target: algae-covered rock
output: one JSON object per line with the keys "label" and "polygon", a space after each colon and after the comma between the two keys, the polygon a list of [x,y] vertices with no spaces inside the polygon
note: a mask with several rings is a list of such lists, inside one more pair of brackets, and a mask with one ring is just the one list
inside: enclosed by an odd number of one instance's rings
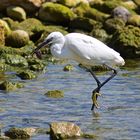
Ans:
{"label": "algae-covered rock", "polygon": [[40,71],[44,69],[46,65],[47,64],[38,59],[29,59],[27,60],[29,65],[30,70],[36,71]]}
{"label": "algae-covered rock", "polygon": [[101,29],[96,28],[98,29],[93,29],[90,34],[92,36],[98,39],[103,42],[107,42],[110,37],[109,36],[106,31],[107,30]]}
{"label": "algae-covered rock", "polygon": [[32,71],[27,70],[25,71],[18,72],[17,76],[18,76],[22,79],[24,80],[33,79],[37,77],[37,75]]}
{"label": "algae-covered rock", "polygon": [[5,34],[4,27],[0,22],[0,44],[1,46],[5,45]]}
{"label": "algae-covered rock", "polygon": [[11,6],[6,9],[7,11],[7,15],[13,19],[16,20],[21,21],[26,19],[26,13],[23,8],[16,6]]}
{"label": "algae-covered rock", "polygon": [[92,8],[88,5],[86,4],[81,3],[83,4],[81,4],[74,9],[74,13],[81,17],[87,17],[93,19],[97,21],[103,21],[109,17],[110,15],[104,13],[97,10],[98,9]]}
{"label": "algae-covered rock", "polygon": [[77,17],[73,19],[70,23],[69,28],[72,29],[79,29],[87,31],[91,31],[93,28],[93,27],[97,22],[94,20],[89,18],[83,17]]}
{"label": "algae-covered rock", "polygon": [[18,128],[12,127],[14,128],[11,128],[7,131],[5,132],[5,136],[7,136],[11,138],[12,139],[28,139],[29,138],[35,133],[36,129],[34,128]]}
{"label": "algae-covered rock", "polygon": [[128,58],[136,58],[140,56],[140,28],[129,25],[130,26],[127,26],[122,29],[117,31],[113,36],[109,44],[113,48],[119,52],[120,52],[123,57]]}
{"label": "algae-covered rock", "polygon": [[5,17],[1,20],[3,20],[7,23],[11,30],[16,30],[19,24],[19,22],[18,21],[14,21],[14,20],[8,17]]}
{"label": "algae-covered rock", "polygon": [[64,92],[59,90],[51,90],[46,93],[44,94],[48,97],[53,98],[63,98],[64,96]]}
{"label": "algae-covered rock", "polygon": [[131,15],[131,16],[128,20],[128,24],[140,27],[140,15]]}
{"label": "algae-covered rock", "polygon": [[[17,29],[20,29],[25,31],[28,32],[29,35],[31,39],[33,38],[31,37],[36,35],[36,34],[40,37],[42,32],[44,31],[46,27],[37,19],[33,18],[29,18],[19,23],[19,26],[18,24]],[[37,40],[39,38],[36,37],[35,39]]]}
{"label": "algae-covered rock", "polygon": [[19,88],[22,88],[23,86],[23,84],[21,83],[12,82],[8,81],[3,81],[5,82],[0,83],[0,90],[11,91],[15,90]]}
{"label": "algae-covered rock", "polygon": [[109,18],[111,19],[107,19],[105,22],[104,27],[108,33],[112,33],[111,34],[118,30],[121,30],[119,29],[124,28],[125,24],[125,22],[120,18]]}
{"label": "algae-covered rock", "polygon": [[11,46],[17,48],[19,48],[25,46],[27,43],[28,45],[29,39],[30,41],[28,33],[26,31],[22,30],[17,30],[13,31],[8,37],[7,35],[6,41],[6,45]]}
{"label": "algae-covered rock", "polygon": [[69,8],[64,6],[60,4],[50,3],[52,2],[47,2],[43,4],[39,11],[39,18],[44,21],[56,23],[57,24],[68,25],[68,24],[70,21],[71,20],[75,17],[75,15]]}
{"label": "algae-covered rock", "polygon": [[140,1],[138,0],[133,0],[139,7],[140,5]]}
{"label": "algae-covered rock", "polygon": [[61,0],[58,2],[68,7],[74,7],[78,5],[80,3],[84,3],[88,4],[87,0]]}
{"label": "algae-covered rock", "polygon": [[11,67],[3,62],[0,62],[0,71],[5,71]]}
{"label": "algae-covered rock", "polygon": [[15,54],[11,55],[13,54],[2,54],[2,58],[4,59],[5,63],[13,66],[26,67],[28,66],[27,60],[23,57],[19,55]]}
{"label": "algae-covered rock", "polygon": [[102,9],[100,8],[102,11],[107,13],[111,14],[111,11],[115,8],[121,5],[122,4],[122,0],[107,0],[105,1],[104,1],[102,5]]}
{"label": "algae-covered rock", "polygon": [[50,136],[52,140],[57,140],[70,138],[74,138],[82,136],[82,132],[80,128],[80,127],[73,123],[69,122],[54,122],[50,124]]}
{"label": "algae-covered rock", "polygon": [[67,65],[62,69],[65,71],[72,71],[73,69],[73,65],[69,64]]}
{"label": "algae-covered rock", "polygon": [[6,21],[5,21],[1,19],[0,20],[0,26],[3,26],[4,28],[4,35],[6,36],[10,34],[11,32],[11,30],[9,26]]}

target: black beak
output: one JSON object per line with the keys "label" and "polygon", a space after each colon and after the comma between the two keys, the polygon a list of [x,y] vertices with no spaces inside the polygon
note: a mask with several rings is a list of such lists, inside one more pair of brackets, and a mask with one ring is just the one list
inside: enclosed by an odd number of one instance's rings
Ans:
{"label": "black beak", "polygon": [[47,41],[45,41],[41,43],[37,46],[37,48],[32,52],[32,56],[35,52],[36,53],[42,48],[47,45]]}

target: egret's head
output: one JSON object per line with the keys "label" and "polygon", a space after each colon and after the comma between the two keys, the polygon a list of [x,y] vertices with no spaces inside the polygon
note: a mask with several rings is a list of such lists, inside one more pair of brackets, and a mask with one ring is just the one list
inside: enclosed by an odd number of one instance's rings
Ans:
{"label": "egret's head", "polygon": [[46,46],[48,46],[48,47],[52,45],[57,43],[61,43],[61,41],[62,41],[64,37],[62,33],[58,32],[53,32],[51,33],[45,38],[43,42],[39,44],[35,50],[33,51],[33,55],[34,53],[38,54],[38,51],[42,48]]}

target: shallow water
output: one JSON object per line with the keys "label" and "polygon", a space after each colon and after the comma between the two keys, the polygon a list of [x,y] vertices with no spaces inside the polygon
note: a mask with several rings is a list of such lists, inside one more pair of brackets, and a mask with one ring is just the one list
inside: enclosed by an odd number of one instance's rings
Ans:
{"label": "shallow water", "polygon": [[[91,92],[96,86],[95,82],[90,74],[82,69],[75,67],[73,71],[69,72],[64,72],[63,69],[64,64],[51,64],[47,67],[47,71],[39,75],[38,79],[32,80],[21,80],[25,85],[25,87],[13,92],[7,93],[0,91],[0,127],[2,127],[2,132],[13,126],[18,127],[28,127],[49,128],[48,123],[56,121],[68,121],[73,122],[80,126],[83,131],[88,133],[95,134],[97,140],[108,140],[112,139],[129,140],[138,140],[140,137],[140,63],[138,60],[137,63],[133,63],[127,66],[120,70],[117,76],[110,82],[101,89],[102,96],[97,99],[100,103],[100,109],[96,110],[95,109],[95,113],[91,112]],[[64,91],[64,98],[57,99],[49,98],[44,95],[48,90],[56,90],[56,89]],[[0,75],[0,80],[8,78],[18,81],[19,79],[14,75],[16,74],[8,71],[5,75],[3,74]],[[32,136],[31,140],[49,140],[49,136],[44,134]],[[109,76],[108,71],[107,74],[103,75],[100,73],[98,73],[99,80],[103,80]]]}

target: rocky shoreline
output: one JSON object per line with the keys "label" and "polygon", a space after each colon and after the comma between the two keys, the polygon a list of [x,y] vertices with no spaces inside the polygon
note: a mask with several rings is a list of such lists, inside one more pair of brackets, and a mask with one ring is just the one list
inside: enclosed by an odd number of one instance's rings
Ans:
{"label": "rocky shoreline", "polygon": [[[43,71],[47,65],[51,60],[50,51],[45,49],[41,50],[42,54],[45,54],[45,59],[40,60],[35,56],[31,55],[37,44],[41,42],[48,34],[54,31],[59,31],[65,34],[72,32],[79,32],[87,34],[92,36],[102,41],[112,48],[119,52],[125,59],[129,59],[140,58],[140,11],[139,13],[140,6],[140,2],[137,0],[130,1],[124,0],[125,1],[119,0],[88,0],[56,0],[52,1],[38,0],[21,0],[21,3],[17,0],[1,0],[0,5],[0,72],[2,73],[8,71],[14,71],[16,76],[22,80],[28,80],[37,78],[38,72]],[[21,88],[24,86],[22,83],[13,81],[8,79],[4,80],[1,77],[0,82],[0,90],[10,91],[17,90],[17,88]],[[7,132],[2,136],[1,135],[0,139],[4,139],[13,138],[6,134],[10,134],[12,130],[13,133],[18,133],[15,138],[23,138],[20,136],[27,136],[28,138],[33,135],[28,135],[24,130],[34,131],[35,132],[34,128],[21,130],[17,128],[11,128],[9,133]],[[69,66],[64,67],[64,71],[68,71],[73,69],[72,65],[67,65]],[[60,139],[66,134],[58,135],[58,134],[51,136]],[[67,127],[67,122],[61,124],[64,128]],[[48,96],[64,96],[63,95],[51,95],[52,93]],[[84,137],[95,137],[85,134]],[[95,66],[94,70],[99,70],[101,69]],[[69,124],[70,127],[73,124]],[[19,133],[23,131],[23,134]],[[66,136],[67,138],[67,131]]]}

